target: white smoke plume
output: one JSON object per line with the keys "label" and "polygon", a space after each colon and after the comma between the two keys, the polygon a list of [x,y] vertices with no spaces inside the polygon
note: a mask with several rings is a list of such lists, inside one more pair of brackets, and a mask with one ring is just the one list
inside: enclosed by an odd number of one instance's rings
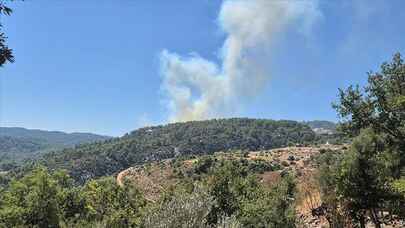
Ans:
{"label": "white smoke plume", "polygon": [[283,32],[290,24],[299,23],[301,31],[307,31],[311,26],[313,22],[320,14],[316,0],[225,0],[222,4],[218,20],[220,26],[227,36],[220,52],[220,65],[196,55],[183,57],[165,50],[161,54],[161,68],[163,79],[162,87],[167,98],[170,114],[169,121],[186,121],[222,117],[233,114],[245,103],[258,94],[263,88],[270,75],[267,60],[270,54],[272,41],[278,34]]}

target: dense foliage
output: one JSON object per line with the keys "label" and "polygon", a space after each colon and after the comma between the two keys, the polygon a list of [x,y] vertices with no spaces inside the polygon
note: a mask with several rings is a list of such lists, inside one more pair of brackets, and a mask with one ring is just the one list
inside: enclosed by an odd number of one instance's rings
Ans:
{"label": "dense foliage", "polygon": [[5,156],[13,156],[13,158],[17,158],[19,155],[23,156],[30,153],[44,149],[46,145],[38,141],[26,139],[16,138],[6,136],[2,137],[0,135],[0,155]]}
{"label": "dense foliage", "polygon": [[348,135],[353,136],[359,135],[362,129],[371,128],[377,133],[384,136],[387,144],[402,154],[401,159],[401,163],[405,166],[405,65],[399,53],[393,56],[392,63],[383,63],[381,67],[381,71],[376,73],[369,73],[368,78],[368,84],[362,89],[358,86],[351,86],[345,90],[341,90],[339,95],[340,99],[339,103],[334,105],[338,112],[342,118],[341,130]]}
{"label": "dense foliage", "polygon": [[206,175],[212,175],[213,171],[223,166],[230,161],[234,162],[240,169],[247,173],[259,174],[263,174],[264,172],[281,170],[281,164],[273,161],[271,162],[260,159],[248,159],[239,155],[244,155],[239,152],[233,151],[226,154],[229,156],[232,154],[232,156],[230,157],[221,158],[219,154],[224,154],[222,153],[218,153],[215,155],[209,155],[199,156],[192,165],[191,168],[187,167],[184,167],[184,161],[191,158],[187,157],[182,157],[171,160],[170,163],[175,175],[181,177],[185,177],[197,180]]}
{"label": "dense foliage", "polygon": [[4,189],[0,190],[0,227],[78,227],[94,227],[93,225],[98,222],[106,223],[106,227],[114,227],[134,225],[140,223],[139,212],[140,208],[146,204],[139,192],[134,187],[128,188],[122,188],[116,185],[115,180],[111,178],[103,178],[98,180],[94,180],[81,187],[75,187],[72,180],[65,172],[59,171],[50,174],[45,168],[40,167],[18,180],[14,180]]}
{"label": "dense foliage", "polygon": [[46,145],[40,142],[33,140],[26,139],[16,138],[5,136],[0,136],[0,170],[8,170],[17,165],[16,161],[30,158],[38,154],[37,152],[45,149]]}
{"label": "dense foliage", "polygon": [[291,177],[287,175],[276,185],[270,189],[262,186],[254,175],[236,161],[225,161],[220,165],[203,174],[198,182],[187,178],[173,188],[166,190],[157,202],[146,201],[142,194],[133,183],[127,182],[121,187],[111,178],[103,178],[89,181],[84,186],[75,186],[72,179],[63,171],[48,172],[44,167],[38,167],[20,179],[16,179],[9,183],[4,189],[0,189],[0,227],[174,227],[294,227],[295,222],[294,203],[294,193],[295,185]]}
{"label": "dense foliage", "polygon": [[67,149],[59,153],[51,153],[44,157],[44,165],[53,168],[62,168],[68,170],[73,177],[82,183],[92,178],[112,174],[128,167],[147,162],[171,158],[183,155],[198,155],[211,154],[218,151],[228,151],[238,149],[251,150],[268,149],[282,147],[291,144],[310,142],[315,139],[315,135],[309,127],[294,121],[281,121],[235,118],[233,119],[223,119],[170,124],[162,126],[143,128],[117,139],[112,139],[105,142],[84,145],[71,149]]}
{"label": "dense foliage", "polygon": [[[362,91],[358,86],[351,86],[346,90],[340,90],[340,100],[335,106],[342,118],[341,131],[348,136],[355,137],[349,151],[342,156],[327,154],[323,156],[330,156],[321,165],[319,182],[320,184],[324,209],[329,222],[332,227],[342,227],[346,224],[352,224],[366,227],[367,222],[371,221],[376,227],[382,227],[383,223],[391,221],[395,218],[399,220],[405,220],[405,197],[403,193],[405,176],[405,94],[405,65],[399,54],[396,54],[391,63],[384,63],[381,67],[381,72],[369,74],[368,83]],[[389,213],[388,219],[383,213]]]}

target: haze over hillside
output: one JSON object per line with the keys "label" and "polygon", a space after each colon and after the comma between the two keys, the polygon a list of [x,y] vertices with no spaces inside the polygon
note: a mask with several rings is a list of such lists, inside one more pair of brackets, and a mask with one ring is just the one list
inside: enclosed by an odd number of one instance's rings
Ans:
{"label": "haze over hillside", "polygon": [[82,143],[94,141],[104,140],[112,137],[106,136],[90,133],[83,133],[79,132],[67,133],[60,131],[51,131],[35,129],[28,129],[20,127],[0,127],[0,136],[5,136],[21,138],[28,138],[42,140],[46,143],[54,145],[65,146],[70,146]]}
{"label": "haze over hillside", "polygon": [[315,133],[320,134],[332,134],[336,133],[337,124],[333,122],[329,121],[319,120],[316,120],[312,121],[304,121],[303,123],[309,126]]}
{"label": "haze over hillside", "polygon": [[88,133],[68,133],[56,131],[34,130],[17,127],[0,127],[0,165],[10,161],[17,162],[27,159],[35,158],[37,156],[48,151],[61,149],[75,146],[80,144],[101,141],[111,138],[112,137]]}

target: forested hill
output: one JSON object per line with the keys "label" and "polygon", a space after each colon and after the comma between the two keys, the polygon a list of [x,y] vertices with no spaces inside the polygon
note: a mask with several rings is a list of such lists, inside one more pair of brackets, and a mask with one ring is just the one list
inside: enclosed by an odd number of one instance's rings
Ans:
{"label": "forested hill", "polygon": [[87,133],[67,133],[54,131],[34,130],[12,127],[0,127],[0,170],[4,169],[12,163],[19,162],[25,159],[29,159],[37,157],[39,154],[68,147],[72,147],[79,144],[105,140],[110,138],[110,137]]}
{"label": "forested hill", "polygon": [[113,174],[128,167],[150,161],[155,161],[182,155],[190,155],[211,154],[217,151],[225,151],[238,149],[255,150],[282,147],[288,144],[311,142],[315,139],[315,134],[308,126],[294,121],[280,121],[239,118],[223,119],[169,124],[164,126],[150,127],[139,129],[120,138],[112,139],[104,142],[82,145],[72,149],[66,149],[62,152],[47,154],[43,159],[43,163],[50,168],[63,168],[68,170],[75,179],[82,182],[95,177]]}
{"label": "forested hill", "polygon": [[83,143],[91,142],[109,139],[109,136],[105,136],[89,133],[68,133],[57,131],[50,131],[33,129],[29,129],[17,127],[0,127],[0,137],[4,136],[22,139],[32,139],[39,142],[50,145],[63,146],[71,146]]}

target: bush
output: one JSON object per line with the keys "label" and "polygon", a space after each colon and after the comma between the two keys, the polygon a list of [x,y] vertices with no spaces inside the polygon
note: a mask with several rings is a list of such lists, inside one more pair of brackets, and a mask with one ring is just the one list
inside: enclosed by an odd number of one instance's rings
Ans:
{"label": "bush", "polygon": [[238,219],[242,225],[242,227],[295,227],[295,208],[294,204],[295,196],[295,184],[291,176],[287,175],[277,185],[270,190],[265,189],[260,187],[256,189],[253,194],[254,197],[244,201],[241,207]]}
{"label": "bush", "polygon": [[256,173],[263,173],[269,171],[273,171],[274,169],[271,163],[261,160],[253,160],[255,161],[250,161],[248,164],[248,168],[249,172]]}
{"label": "bush", "polygon": [[148,210],[143,220],[143,226],[146,227],[162,228],[171,227],[180,227],[191,228],[206,227],[207,223],[207,217],[210,212],[214,202],[212,198],[202,186],[194,186],[194,189],[192,193],[188,193],[183,190],[174,193],[169,200],[167,199],[156,206]]}

